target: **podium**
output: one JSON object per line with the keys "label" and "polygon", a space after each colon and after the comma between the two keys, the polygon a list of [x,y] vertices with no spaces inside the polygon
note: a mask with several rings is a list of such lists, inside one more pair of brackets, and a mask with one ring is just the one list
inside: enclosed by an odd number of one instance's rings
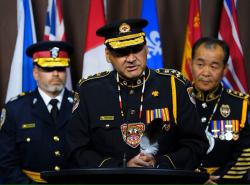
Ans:
{"label": "podium", "polygon": [[41,177],[49,183],[64,184],[64,183],[68,184],[72,183],[98,184],[155,184],[166,184],[170,183],[181,184],[198,184],[196,183],[202,184],[207,181],[209,175],[206,173],[200,173],[191,171],[179,170],[162,169],[128,168],[92,168],[90,169],[70,169],[58,171],[45,171],[41,173]]}

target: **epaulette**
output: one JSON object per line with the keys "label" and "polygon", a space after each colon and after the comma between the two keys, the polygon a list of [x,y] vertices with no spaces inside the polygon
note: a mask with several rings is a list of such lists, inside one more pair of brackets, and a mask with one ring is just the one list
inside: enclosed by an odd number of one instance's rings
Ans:
{"label": "epaulette", "polygon": [[188,80],[184,77],[182,73],[177,70],[173,69],[168,69],[162,68],[160,69],[156,69],[155,72],[162,75],[169,75],[169,76],[173,75],[173,76],[184,84],[188,83]]}
{"label": "epaulette", "polygon": [[11,102],[15,100],[20,99],[20,98],[25,96],[26,95],[31,93],[33,91],[28,91],[30,92],[23,92],[18,95],[11,98],[10,99],[8,102]]}
{"label": "epaulette", "polygon": [[106,71],[92,75],[88,76],[87,78],[83,78],[78,82],[78,86],[80,86],[85,82],[89,80],[100,78],[107,76],[109,73],[110,75],[110,71]]}
{"label": "epaulette", "polygon": [[245,99],[249,98],[249,95],[247,94],[243,94],[245,93],[240,92],[230,89],[226,89],[226,92],[230,95],[238,98]]}

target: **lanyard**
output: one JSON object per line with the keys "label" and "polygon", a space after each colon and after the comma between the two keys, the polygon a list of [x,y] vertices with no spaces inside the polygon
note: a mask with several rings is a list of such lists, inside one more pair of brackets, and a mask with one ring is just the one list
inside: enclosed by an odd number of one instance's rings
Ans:
{"label": "lanyard", "polygon": [[[121,117],[123,118],[124,121],[124,115],[123,104],[121,96],[121,88],[119,82],[120,82],[118,72],[117,73],[116,78],[118,91],[119,99],[119,104],[121,113]],[[142,117],[143,103],[144,99],[145,83],[145,73],[143,73],[143,84],[141,94],[140,103],[139,120],[140,122]]]}
{"label": "lanyard", "polygon": [[214,107],[211,115],[210,116],[208,121],[207,124],[206,130],[207,130],[212,119],[216,111],[221,98],[224,88],[222,87],[220,94]]}

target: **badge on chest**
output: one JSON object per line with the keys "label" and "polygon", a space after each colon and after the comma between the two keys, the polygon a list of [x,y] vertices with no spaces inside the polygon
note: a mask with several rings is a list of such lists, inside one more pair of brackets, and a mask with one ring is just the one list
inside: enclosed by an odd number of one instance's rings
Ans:
{"label": "badge on chest", "polygon": [[135,148],[140,144],[141,138],[142,137],[145,130],[145,125],[142,123],[125,123],[123,124],[122,124],[120,128],[121,128],[121,132],[123,137],[123,139],[130,147]]}

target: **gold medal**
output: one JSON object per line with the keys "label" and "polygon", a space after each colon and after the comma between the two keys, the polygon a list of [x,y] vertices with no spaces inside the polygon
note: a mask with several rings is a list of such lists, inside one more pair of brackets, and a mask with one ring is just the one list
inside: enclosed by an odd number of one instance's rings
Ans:
{"label": "gold medal", "polygon": [[235,140],[235,141],[239,139],[239,133],[234,133],[233,136],[233,140]]}

